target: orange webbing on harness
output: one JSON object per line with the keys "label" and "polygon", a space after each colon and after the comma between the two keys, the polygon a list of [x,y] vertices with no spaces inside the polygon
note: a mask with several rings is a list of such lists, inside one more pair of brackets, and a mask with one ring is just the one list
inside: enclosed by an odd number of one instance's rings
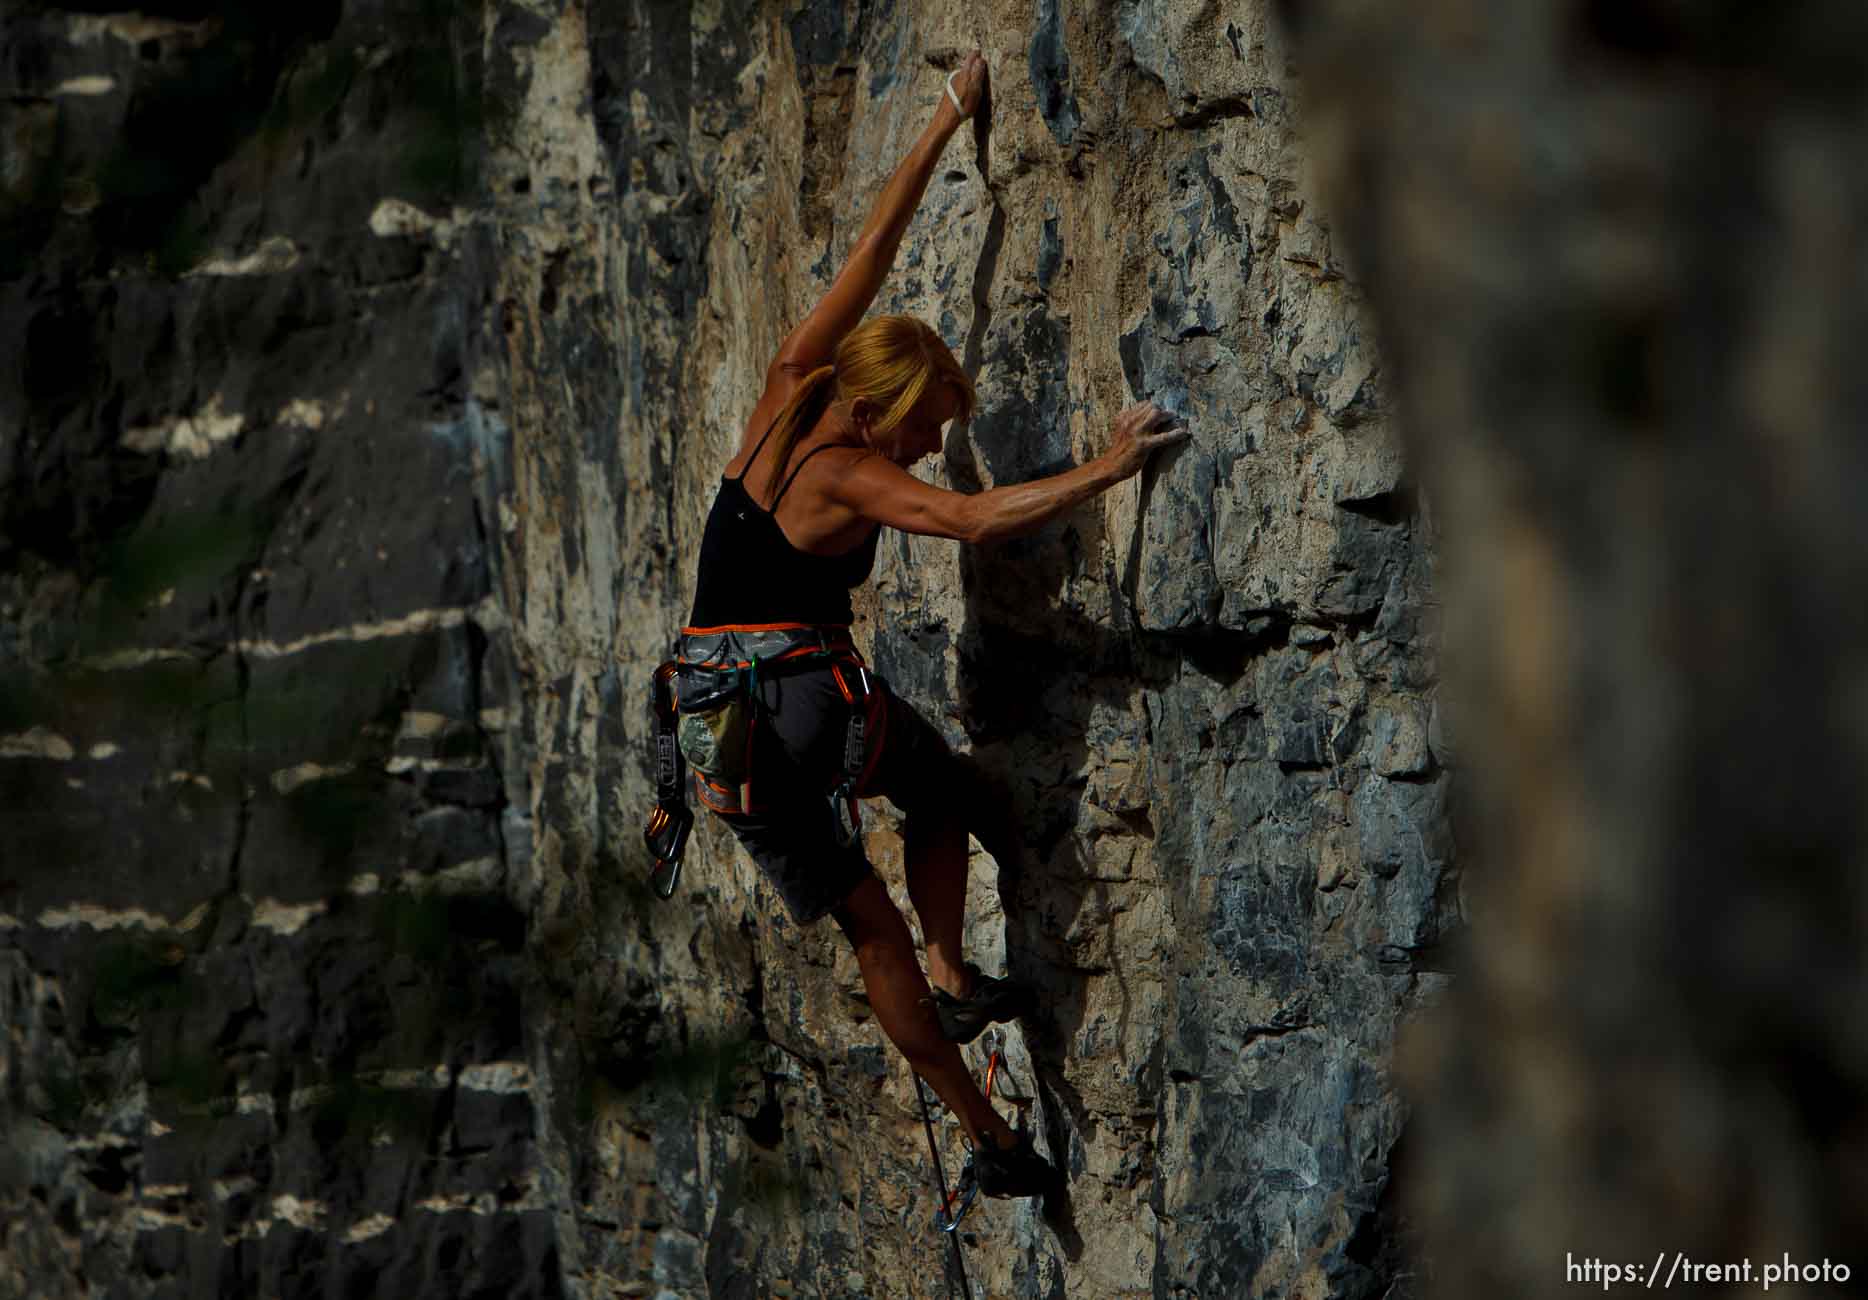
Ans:
{"label": "orange webbing on harness", "polygon": [[783,622],[766,624],[728,624],[705,627],[684,626],[680,629],[681,635],[707,635],[725,632],[810,631],[829,632],[841,632],[847,640],[848,634],[848,625],[824,625],[795,622]]}
{"label": "orange webbing on harness", "polygon": [[683,627],[678,662],[680,668],[700,674],[722,674],[747,698],[750,709],[741,759],[735,770],[745,777],[737,786],[724,784],[692,762],[696,796],[703,805],[720,814],[758,811],[753,802],[753,741],[762,713],[757,698],[761,678],[829,666],[842,696],[853,711],[844,752],[860,756],[835,781],[832,800],[844,804],[844,821],[853,827],[859,820],[854,797],[875,770],[887,717],[880,691],[870,690],[865,662],[851,639],[848,626],[793,623]]}
{"label": "orange webbing on harness", "polygon": [[[682,638],[718,636],[723,638],[785,632],[816,633],[816,640],[800,637],[796,644],[771,657],[757,659],[756,663],[762,665],[781,663],[805,656],[837,655],[853,659],[859,666],[863,661],[853,642],[847,625],[818,625],[799,623],[777,623],[773,624],[731,624],[708,627],[682,627]],[[755,659],[735,658],[692,661],[711,667],[754,667]]]}

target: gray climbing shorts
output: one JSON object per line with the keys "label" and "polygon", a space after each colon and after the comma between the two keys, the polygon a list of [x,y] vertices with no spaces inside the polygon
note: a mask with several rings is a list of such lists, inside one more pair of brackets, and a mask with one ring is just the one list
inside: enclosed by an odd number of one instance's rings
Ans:
{"label": "gray climbing shorts", "polygon": [[[829,666],[760,680],[758,718],[752,761],[761,788],[760,807],[755,812],[720,813],[800,926],[831,913],[873,872],[860,841],[841,847],[828,794],[843,773],[843,750],[849,709]],[[872,747],[880,730],[881,753],[858,794],[885,797],[906,815],[941,798],[956,759],[938,731],[872,673],[868,680],[879,695],[880,727],[869,725]]]}

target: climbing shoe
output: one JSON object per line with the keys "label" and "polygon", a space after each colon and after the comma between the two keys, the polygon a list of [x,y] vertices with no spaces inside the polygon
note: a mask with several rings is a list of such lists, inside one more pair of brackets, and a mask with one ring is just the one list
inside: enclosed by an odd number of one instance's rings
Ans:
{"label": "climbing shoe", "polygon": [[969,963],[968,968],[973,978],[973,991],[968,997],[958,998],[938,988],[932,989],[932,999],[944,1039],[956,1043],[972,1042],[991,1023],[1011,1020],[1028,1014],[1036,1004],[1030,988],[1008,977],[996,978],[987,977]]}
{"label": "climbing shoe", "polygon": [[1002,1148],[983,1144],[972,1153],[980,1193],[988,1197],[1011,1198],[1045,1195],[1059,1187],[1059,1172],[1034,1149],[1029,1131],[1018,1131],[1014,1147]]}

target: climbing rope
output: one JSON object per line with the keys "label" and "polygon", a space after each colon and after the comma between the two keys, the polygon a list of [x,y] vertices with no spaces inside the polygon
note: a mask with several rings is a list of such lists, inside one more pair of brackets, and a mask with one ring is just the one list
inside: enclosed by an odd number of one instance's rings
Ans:
{"label": "climbing rope", "polygon": [[[938,1206],[934,1216],[934,1226],[949,1236],[953,1246],[953,1257],[962,1300],[973,1300],[966,1273],[958,1226],[972,1206],[979,1193],[979,1185],[971,1154],[963,1166],[952,1190],[948,1189],[924,1084],[919,1073],[914,1073],[915,1081],[935,1176]],[[996,1077],[1002,1062],[1002,1052],[994,1049],[989,1055],[983,1092],[989,1106]]]}
{"label": "climbing rope", "polygon": [[[960,1235],[957,1230],[959,1219],[971,1205],[972,1197],[968,1196],[958,1214],[948,1216],[953,1197],[949,1194],[931,1116],[931,1112],[923,1081],[919,1073],[915,1071],[914,1076],[936,1180],[936,1194],[940,1207],[936,1210],[935,1224],[950,1238],[960,1300],[972,1300],[972,1293],[967,1278]],[[956,1186],[955,1195],[961,1190]]]}

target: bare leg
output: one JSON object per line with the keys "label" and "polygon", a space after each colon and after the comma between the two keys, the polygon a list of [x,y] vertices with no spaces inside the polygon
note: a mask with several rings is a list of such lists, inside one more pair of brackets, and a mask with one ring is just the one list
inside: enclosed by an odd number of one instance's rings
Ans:
{"label": "bare leg", "polygon": [[907,890],[923,931],[931,983],[961,998],[971,993],[971,978],[961,949],[968,870],[967,833],[963,822],[952,810],[942,807],[919,809],[908,816],[904,833]]}
{"label": "bare leg", "polygon": [[879,878],[870,876],[833,913],[855,951],[872,1008],[885,1033],[958,1118],[973,1144],[1010,1147],[1015,1139],[1010,1126],[990,1106],[968,1072],[957,1046],[943,1039],[929,999],[929,989],[914,954],[911,934]]}

